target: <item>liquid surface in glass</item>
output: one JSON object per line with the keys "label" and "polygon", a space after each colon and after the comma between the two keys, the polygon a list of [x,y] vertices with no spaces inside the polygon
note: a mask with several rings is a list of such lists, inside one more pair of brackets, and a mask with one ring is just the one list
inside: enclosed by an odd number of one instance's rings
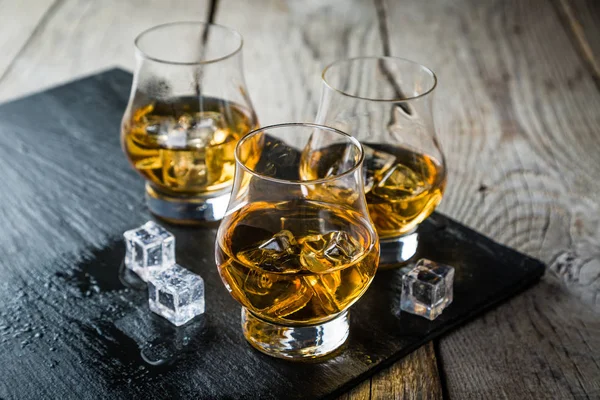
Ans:
{"label": "liquid surface in glass", "polygon": [[[369,213],[380,239],[395,237],[411,231],[432,213],[441,200],[446,181],[446,175],[442,164],[433,157],[404,148],[389,145],[366,143],[363,147],[365,156],[363,165],[365,194]],[[333,145],[317,150],[312,150],[308,146],[303,153],[300,174],[306,181],[327,177],[348,169],[348,157],[344,147]],[[312,197],[321,198],[333,196],[338,200],[350,203],[355,200],[356,192],[343,188],[337,188],[335,181],[318,186],[313,190],[309,190]]]}
{"label": "liquid surface in glass", "polygon": [[381,239],[397,236],[411,231],[415,228],[433,212],[441,200],[446,182],[446,173],[441,162],[430,156],[404,148],[387,145],[366,143],[365,156],[366,175],[365,184],[367,204],[371,218]]}
{"label": "liquid surface in glass", "polygon": [[124,123],[122,135],[123,146],[128,158],[135,169],[161,190],[175,194],[200,194],[222,190],[232,184],[235,167],[234,151],[238,140],[257,125],[250,112],[241,106],[225,100],[211,97],[179,97],[166,102],[154,102],[135,109],[130,120]]}
{"label": "liquid surface in glass", "polygon": [[270,322],[288,325],[304,325],[317,324],[331,319],[355,302],[367,288],[376,271],[379,249],[366,220],[357,212],[348,207],[303,200],[277,203],[263,202],[252,203],[236,211],[225,221],[218,239],[216,255],[220,275],[226,286],[236,300],[258,317]]}

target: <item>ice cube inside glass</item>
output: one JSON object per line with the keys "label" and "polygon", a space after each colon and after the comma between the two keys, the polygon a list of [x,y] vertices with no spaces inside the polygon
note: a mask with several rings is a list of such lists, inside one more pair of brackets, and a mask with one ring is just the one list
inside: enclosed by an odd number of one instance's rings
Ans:
{"label": "ice cube inside glass", "polygon": [[175,239],[173,235],[161,226],[152,221],[149,221],[141,227],[124,232],[124,237],[126,244],[126,248],[125,265],[139,275],[142,280],[147,281],[149,271],[166,267],[175,262]]}
{"label": "ice cube inside glass", "polygon": [[154,271],[149,274],[148,282],[149,300],[149,304],[150,310],[166,319],[176,326],[180,326],[191,320],[195,317],[205,312],[204,285],[203,279],[198,275],[193,273],[177,264],[171,266],[159,271]]}
{"label": "ice cube inside glass", "polygon": [[373,187],[376,175],[380,176],[384,174],[392,167],[393,167],[396,161],[396,157],[381,150],[376,150],[369,146],[362,144],[364,153],[364,159],[363,168],[365,176],[364,183],[365,189],[365,193],[368,193]]}
{"label": "ice cube inside glass", "polygon": [[401,300],[401,310],[433,320],[439,316],[443,311],[453,300],[453,291],[454,269],[453,267],[425,259],[420,259],[412,270],[403,276]]}

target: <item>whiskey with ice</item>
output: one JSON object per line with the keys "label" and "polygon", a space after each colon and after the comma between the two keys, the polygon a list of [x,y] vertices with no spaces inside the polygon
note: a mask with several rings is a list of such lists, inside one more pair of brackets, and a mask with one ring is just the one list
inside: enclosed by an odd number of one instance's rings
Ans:
{"label": "whiskey with ice", "polygon": [[236,144],[241,137],[257,126],[253,113],[241,106],[221,99],[209,97],[182,97],[162,102],[156,101],[139,107],[132,112],[130,120],[124,122],[122,135],[123,147],[128,158],[136,170],[150,181],[155,188],[164,193],[172,195],[195,195],[221,191],[231,186],[235,168],[234,151]]}
{"label": "whiskey with ice", "polygon": [[[400,147],[371,143],[363,144],[364,156],[363,168],[365,193],[370,216],[376,228],[380,239],[395,237],[410,232],[432,213],[441,200],[446,182],[446,174],[442,163],[430,156]],[[345,152],[345,147],[333,144],[314,151],[309,144],[303,151],[300,169],[300,175],[307,180],[324,178],[345,171],[354,161]],[[307,191],[310,198],[334,196],[340,201],[350,204],[355,201],[356,193],[343,187],[338,187],[339,182],[330,182]]]}
{"label": "whiskey with ice", "polygon": [[276,203],[264,202],[252,203],[238,210],[226,220],[218,239],[216,255],[221,277],[232,296],[257,317],[273,323],[287,325],[309,325],[322,323],[333,318],[356,301],[367,288],[376,271],[379,249],[369,222],[350,207],[303,200]]}
{"label": "whiskey with ice", "polygon": [[414,229],[433,212],[441,200],[446,182],[446,172],[441,162],[433,157],[401,147],[377,144],[365,144],[365,158],[366,178],[365,186],[367,203],[370,215],[379,235],[383,239],[408,233]]}

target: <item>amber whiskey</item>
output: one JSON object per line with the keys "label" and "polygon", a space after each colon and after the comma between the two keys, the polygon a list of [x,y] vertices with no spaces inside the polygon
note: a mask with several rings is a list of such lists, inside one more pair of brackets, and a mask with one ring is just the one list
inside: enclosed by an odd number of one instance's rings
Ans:
{"label": "amber whiskey", "polygon": [[367,143],[365,147],[365,158],[366,176],[365,181],[366,197],[370,216],[381,239],[397,236],[410,232],[432,213],[441,200],[446,182],[446,172],[441,162],[430,156],[404,148],[385,145]]}
{"label": "amber whiskey", "polygon": [[251,204],[238,210],[223,222],[217,245],[216,257],[220,275],[226,286],[233,296],[257,317],[273,323],[285,325],[308,325],[321,323],[333,318],[359,298],[368,286],[376,271],[379,255],[379,249],[369,222],[351,208],[311,201],[292,201],[276,203],[260,202]]}
{"label": "amber whiskey", "polygon": [[138,172],[151,181],[153,186],[164,193],[175,195],[189,195],[202,194],[224,190],[232,184],[235,167],[234,153],[236,144],[241,137],[256,127],[256,119],[252,113],[238,105],[221,99],[208,97],[182,97],[163,102],[154,102],[141,106],[132,112],[130,120],[124,121],[122,132],[122,141],[125,152],[131,163]]}
{"label": "amber whiskey", "polygon": [[[381,239],[395,237],[410,232],[432,213],[441,200],[446,181],[446,173],[442,163],[430,156],[404,148],[387,145],[367,143],[363,145],[365,157],[363,167],[365,193],[370,216]],[[355,162],[348,146],[342,146],[334,144],[317,150],[308,147],[303,150],[300,168],[300,176],[305,180],[321,179],[341,174],[348,171]],[[344,187],[337,187],[337,182],[335,180],[318,185],[313,189],[309,184],[305,190],[307,196],[312,199],[332,197],[338,202],[352,204],[356,199],[356,193]]]}

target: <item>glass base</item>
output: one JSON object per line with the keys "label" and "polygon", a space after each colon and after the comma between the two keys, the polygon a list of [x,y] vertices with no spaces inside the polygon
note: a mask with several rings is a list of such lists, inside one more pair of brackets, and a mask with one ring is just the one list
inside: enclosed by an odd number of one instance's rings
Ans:
{"label": "glass base", "polygon": [[318,325],[308,326],[284,326],[271,323],[258,318],[242,306],[241,320],[244,336],[253,347],[269,356],[286,359],[309,359],[323,356],[331,353],[343,345],[349,334],[349,326],[348,311],[344,311],[334,319]]}
{"label": "glass base", "polygon": [[418,235],[416,229],[413,231],[398,237],[380,240],[380,258],[379,269],[387,269],[404,266],[407,263],[414,257],[417,251],[418,243]]}
{"label": "glass base", "polygon": [[169,222],[176,224],[199,224],[218,221],[224,217],[230,197],[230,191],[222,192],[217,194],[192,196],[187,195],[175,196],[165,194],[157,190],[148,183],[146,185],[146,203],[151,213]]}

